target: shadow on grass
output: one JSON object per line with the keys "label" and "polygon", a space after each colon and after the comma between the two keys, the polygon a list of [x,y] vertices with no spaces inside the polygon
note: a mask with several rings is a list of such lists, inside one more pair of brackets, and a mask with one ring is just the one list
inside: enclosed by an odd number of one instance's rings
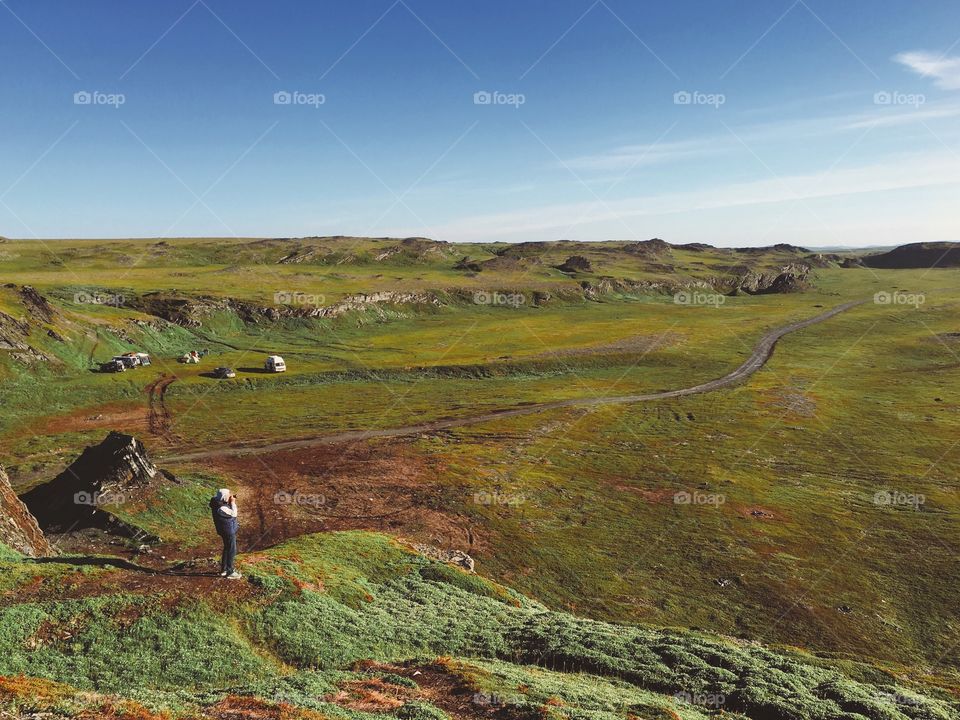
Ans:
{"label": "shadow on grass", "polygon": [[98,556],[60,556],[56,557],[31,558],[29,562],[40,564],[62,564],[79,566],[110,567],[138,572],[151,575],[168,576],[199,577],[219,577],[218,572],[203,572],[182,570],[178,569],[182,564],[176,565],[169,569],[163,570],[147,567],[123,559]]}

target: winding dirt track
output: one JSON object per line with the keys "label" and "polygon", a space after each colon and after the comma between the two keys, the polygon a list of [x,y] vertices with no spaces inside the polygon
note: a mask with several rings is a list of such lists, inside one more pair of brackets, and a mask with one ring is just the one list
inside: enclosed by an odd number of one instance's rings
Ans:
{"label": "winding dirt track", "polygon": [[653,401],[711,392],[740,383],[760,369],[769,359],[778,340],[784,336],[824,321],[866,302],[862,300],[843,304],[814,317],[776,329],[764,335],[743,364],[723,377],[690,387],[647,394],[581,398],[532,404],[488,412],[474,416],[439,420],[416,425],[375,430],[349,431],[310,438],[277,442],[256,446],[230,446],[159,458],[163,462],[189,462],[218,457],[266,454],[279,451],[373,439],[400,437],[428,433],[568,407],[585,407]]}

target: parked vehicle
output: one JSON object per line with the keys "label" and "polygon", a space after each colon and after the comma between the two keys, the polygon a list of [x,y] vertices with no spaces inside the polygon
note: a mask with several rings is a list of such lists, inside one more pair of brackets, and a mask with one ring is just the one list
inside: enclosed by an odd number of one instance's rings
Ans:
{"label": "parked vehicle", "polygon": [[100,364],[100,372],[105,373],[126,372],[127,367],[123,362],[116,359],[111,360]]}
{"label": "parked vehicle", "polygon": [[140,362],[135,353],[116,356],[111,360],[122,363],[126,369],[133,369],[140,365]]}
{"label": "parked vehicle", "polygon": [[278,373],[287,371],[284,359],[280,356],[276,355],[272,355],[267,358],[265,362],[265,369],[269,372]]}
{"label": "parked vehicle", "polygon": [[151,365],[150,355],[146,353],[138,352],[136,354],[141,366],[147,366]]}
{"label": "parked vehicle", "polygon": [[236,372],[232,368],[226,367],[218,367],[214,369],[213,374],[217,379],[230,379],[236,377]]}

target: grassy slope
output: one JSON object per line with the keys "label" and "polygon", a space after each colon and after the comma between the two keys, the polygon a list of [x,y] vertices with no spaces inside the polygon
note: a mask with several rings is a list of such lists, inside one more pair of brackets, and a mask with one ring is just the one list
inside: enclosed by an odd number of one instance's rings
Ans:
{"label": "grassy slope", "polygon": [[[803,654],[780,652],[691,632],[608,625],[553,612],[498,585],[407,552],[385,537],[358,532],[307,536],[243,560],[256,590],[230,601],[208,602],[196,597],[122,593],[125,571],[110,571],[101,588],[116,582],[117,592],[93,597],[61,596],[75,581],[76,570],[60,564],[60,591],[52,588],[41,602],[5,598],[0,611],[0,675],[28,674],[187,713],[215,703],[227,695],[252,695],[311,708],[336,716],[340,711],[324,699],[354,660],[402,661],[444,655],[468,659],[448,665],[480,691],[496,695],[518,709],[548,709],[554,717],[664,717],[664,709],[677,708],[685,718],[698,718],[701,713],[669,696],[680,693],[720,699],[725,709],[755,717],[821,718],[949,718],[955,716],[950,704],[896,683],[891,676],[865,665],[848,664],[842,670]],[[0,703],[13,701],[0,682]],[[4,569],[19,565],[7,559]]]}

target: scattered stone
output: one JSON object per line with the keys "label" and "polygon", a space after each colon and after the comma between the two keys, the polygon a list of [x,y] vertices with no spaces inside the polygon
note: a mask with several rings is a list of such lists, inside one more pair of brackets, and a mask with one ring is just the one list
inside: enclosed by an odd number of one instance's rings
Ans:
{"label": "scattered stone", "polygon": [[470,555],[461,550],[443,549],[435,546],[422,544],[414,544],[413,546],[416,551],[431,559],[460,567],[472,573],[475,572],[475,561]]}

